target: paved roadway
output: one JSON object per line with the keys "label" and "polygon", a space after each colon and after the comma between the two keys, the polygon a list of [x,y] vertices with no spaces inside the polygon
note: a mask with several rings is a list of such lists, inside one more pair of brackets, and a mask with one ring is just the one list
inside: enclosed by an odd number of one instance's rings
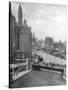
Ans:
{"label": "paved roadway", "polygon": [[35,54],[38,55],[42,56],[43,57],[43,61],[47,63],[53,63],[57,64],[64,65],[66,64],[66,60],[62,59],[58,57],[56,57],[45,52],[41,51],[35,51]]}
{"label": "paved roadway", "polygon": [[65,85],[66,83],[66,81],[62,78],[60,77],[62,76],[53,72],[43,71],[34,70],[29,73],[21,77],[12,83],[11,86],[12,88],[16,88],[27,87],[31,87],[44,86],[50,86],[61,85]]}

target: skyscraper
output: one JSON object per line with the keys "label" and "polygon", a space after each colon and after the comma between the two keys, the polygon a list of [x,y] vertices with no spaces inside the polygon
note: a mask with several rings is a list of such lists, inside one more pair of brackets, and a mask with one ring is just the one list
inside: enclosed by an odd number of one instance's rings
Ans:
{"label": "skyscraper", "polygon": [[16,22],[16,18],[12,15],[11,4],[9,1],[9,55],[10,63],[12,63],[14,55],[15,42],[15,32]]}
{"label": "skyscraper", "polygon": [[[21,4],[19,4],[18,11],[18,22],[16,26],[15,32],[17,33],[15,33],[16,39],[16,44],[15,42],[16,48],[16,52],[20,53],[21,54],[20,57],[20,58],[23,58],[23,54],[25,58],[26,57],[31,57],[32,51],[32,38],[31,27],[27,25],[27,23],[26,19],[23,19],[23,15],[22,8]],[[18,56],[20,55],[17,55],[17,57]],[[19,57],[18,57],[18,58],[19,58]]]}
{"label": "skyscraper", "polygon": [[53,38],[49,37],[46,37],[45,40],[45,47],[49,49],[52,49],[53,47]]}
{"label": "skyscraper", "polygon": [[23,16],[21,4],[19,4],[18,13],[18,25],[22,25],[22,20],[23,22],[22,18],[23,20]]}

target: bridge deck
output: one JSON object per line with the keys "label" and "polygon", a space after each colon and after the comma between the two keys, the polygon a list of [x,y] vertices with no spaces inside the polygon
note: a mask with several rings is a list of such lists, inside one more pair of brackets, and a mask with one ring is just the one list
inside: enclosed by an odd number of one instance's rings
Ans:
{"label": "bridge deck", "polygon": [[55,73],[46,71],[45,73],[45,71],[33,70],[33,71],[29,73],[22,77],[21,77],[15,81],[13,81],[15,82],[11,84],[11,87],[14,88],[29,87],[33,87],[44,86],[50,86],[61,85],[65,85],[66,83],[66,82],[63,78],[62,79],[60,75]]}

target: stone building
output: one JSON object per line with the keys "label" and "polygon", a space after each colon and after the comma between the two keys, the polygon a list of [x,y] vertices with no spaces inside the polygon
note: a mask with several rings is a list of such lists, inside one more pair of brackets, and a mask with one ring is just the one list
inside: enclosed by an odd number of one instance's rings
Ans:
{"label": "stone building", "polygon": [[16,38],[14,39],[16,39],[15,42],[15,52],[17,53],[18,52],[19,53],[18,57],[19,55],[21,56],[17,58],[29,58],[27,57],[31,58],[32,52],[32,38],[31,27],[27,25],[27,21],[24,19],[23,18],[23,14],[21,4],[19,4],[18,11],[18,22],[16,26],[15,33]]}
{"label": "stone building", "polygon": [[[31,66],[32,50],[32,38],[31,27],[27,25],[27,21],[24,19],[23,18],[23,14],[21,4],[19,4],[18,11],[18,22],[16,22],[16,20],[15,16],[12,15],[11,6],[11,2],[9,2],[9,65],[10,63],[9,67],[10,65],[9,69],[10,73],[9,71],[9,79],[11,83],[12,81],[17,79],[18,78],[31,71],[32,67]],[[19,63],[20,66],[18,66]]]}
{"label": "stone building", "polygon": [[10,52],[9,56],[11,59],[12,62],[14,58],[15,59],[19,59],[26,58],[31,58],[32,54],[32,38],[31,27],[27,25],[27,21],[24,19],[23,18],[23,14],[21,4],[19,4],[18,11],[18,22],[16,22],[16,18],[12,15],[11,8],[11,3],[9,3],[9,51],[10,49],[9,54]]}
{"label": "stone building", "polygon": [[9,1],[9,57],[10,61],[9,59],[10,63],[12,63],[14,55],[15,42],[15,30],[16,22],[16,18],[12,15],[11,4]]}

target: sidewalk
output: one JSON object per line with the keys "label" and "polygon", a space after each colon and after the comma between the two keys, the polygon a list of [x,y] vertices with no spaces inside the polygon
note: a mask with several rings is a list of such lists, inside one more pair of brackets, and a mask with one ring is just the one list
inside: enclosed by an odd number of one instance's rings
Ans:
{"label": "sidewalk", "polygon": [[62,78],[61,77],[59,74],[47,71],[43,72],[45,71],[36,70],[34,70],[29,73],[23,76],[16,80],[11,84],[11,88],[16,88],[29,87],[33,87],[46,86],[51,86],[62,85],[66,85],[66,81]]}
{"label": "sidewalk", "polygon": [[21,77],[22,76],[23,76],[28,73],[32,71],[31,70],[28,70],[21,72],[16,75],[16,74],[12,77],[13,81]]}

